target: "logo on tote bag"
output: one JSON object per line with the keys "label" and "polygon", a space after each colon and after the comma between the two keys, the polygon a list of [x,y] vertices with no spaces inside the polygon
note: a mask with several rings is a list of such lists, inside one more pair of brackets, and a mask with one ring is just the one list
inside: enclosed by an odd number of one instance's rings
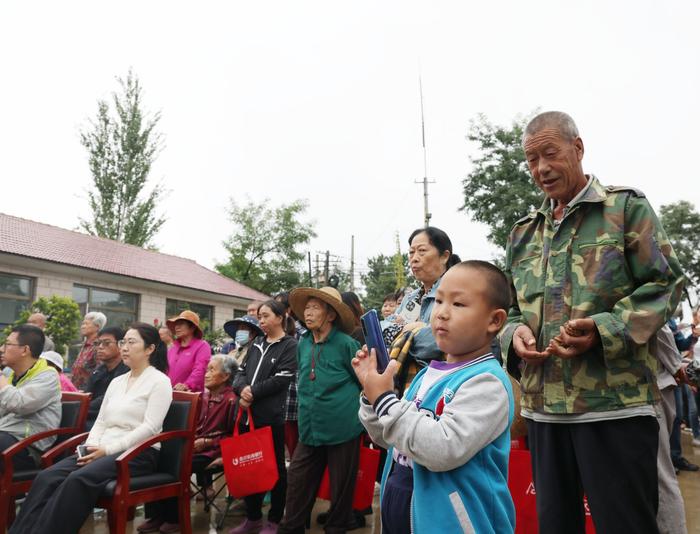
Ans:
{"label": "logo on tote bag", "polygon": [[248,465],[262,462],[263,458],[263,451],[256,451],[256,452],[235,457],[233,457],[231,461],[234,466],[244,466]]}

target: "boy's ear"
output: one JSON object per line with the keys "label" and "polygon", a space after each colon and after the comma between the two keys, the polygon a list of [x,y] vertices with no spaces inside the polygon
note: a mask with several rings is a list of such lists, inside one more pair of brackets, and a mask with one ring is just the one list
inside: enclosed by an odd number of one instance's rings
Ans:
{"label": "boy's ear", "polygon": [[507,319],[507,312],[503,309],[499,309],[501,308],[492,311],[489,325],[487,329],[489,333],[496,334],[501,330],[505,323]]}

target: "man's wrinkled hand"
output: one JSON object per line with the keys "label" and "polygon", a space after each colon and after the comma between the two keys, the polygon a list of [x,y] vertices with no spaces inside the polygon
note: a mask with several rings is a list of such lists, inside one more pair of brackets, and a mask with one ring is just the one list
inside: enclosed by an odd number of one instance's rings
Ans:
{"label": "man's wrinkled hand", "polygon": [[551,355],[546,350],[541,352],[536,350],[536,339],[531,329],[525,325],[518,326],[513,334],[512,345],[516,355],[530,365],[540,365]]}
{"label": "man's wrinkled hand", "polygon": [[587,318],[567,321],[565,325],[560,328],[560,334],[554,337],[550,342],[546,350],[552,355],[565,359],[572,358],[585,353],[601,343],[597,328],[593,319]]}

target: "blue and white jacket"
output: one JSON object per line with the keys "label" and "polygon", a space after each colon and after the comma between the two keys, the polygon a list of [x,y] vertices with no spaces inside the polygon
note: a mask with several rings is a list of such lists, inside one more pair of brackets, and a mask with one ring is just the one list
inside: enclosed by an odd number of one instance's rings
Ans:
{"label": "blue and white jacket", "polygon": [[[384,393],[372,406],[364,400],[361,404],[360,419],[374,442],[389,449],[382,482],[382,503],[385,483],[395,460],[412,467],[414,476],[411,516],[412,531],[418,534],[440,532],[508,533],[515,530],[515,512],[507,481],[510,440],[509,430],[513,419],[514,403],[510,382],[501,366],[491,353],[467,362],[452,364],[433,362],[416,376],[404,399],[400,400],[391,392]],[[424,381],[431,386],[421,388]]]}

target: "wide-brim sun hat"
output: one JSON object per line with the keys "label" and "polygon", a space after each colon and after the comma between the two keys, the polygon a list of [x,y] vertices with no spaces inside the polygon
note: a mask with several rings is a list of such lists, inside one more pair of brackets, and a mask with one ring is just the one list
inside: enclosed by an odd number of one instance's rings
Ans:
{"label": "wide-brim sun hat", "polygon": [[198,315],[194,312],[190,310],[186,310],[181,312],[179,316],[171,318],[166,321],[167,326],[173,335],[175,334],[175,322],[179,320],[184,320],[190,322],[195,328],[195,337],[201,339],[203,336],[203,332],[200,326],[200,319]]}
{"label": "wide-brim sun hat", "polygon": [[289,296],[289,303],[292,310],[297,317],[303,319],[304,315],[304,310],[309,299],[314,298],[321,300],[333,308],[338,317],[336,323],[342,331],[348,334],[352,332],[355,326],[354,315],[350,307],[344,303],[338,290],[332,287],[323,287],[319,289],[307,287],[293,289]]}
{"label": "wide-brim sun hat", "polygon": [[253,337],[264,335],[263,331],[259,325],[259,321],[255,317],[248,315],[225,322],[223,327],[225,331],[231,338],[235,338],[236,333],[240,326],[245,325],[249,326],[253,331]]}

